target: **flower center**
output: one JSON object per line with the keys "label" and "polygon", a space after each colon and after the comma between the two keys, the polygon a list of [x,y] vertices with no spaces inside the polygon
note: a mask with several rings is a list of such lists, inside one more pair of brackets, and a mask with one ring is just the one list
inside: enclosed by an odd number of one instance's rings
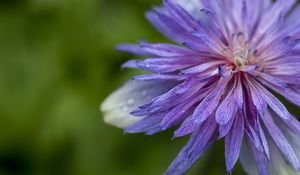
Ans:
{"label": "flower center", "polygon": [[240,33],[232,35],[232,42],[229,47],[229,52],[227,52],[226,56],[230,62],[232,62],[236,68],[237,69],[239,69],[245,66],[246,66],[250,65],[254,58],[255,54],[256,51],[252,49],[251,48],[244,34],[240,32]]}
{"label": "flower center", "polygon": [[248,49],[244,49],[240,48],[233,51],[235,52],[232,53],[232,57],[234,64],[238,67],[240,67],[245,66],[250,64],[250,61],[253,55],[253,53]]}

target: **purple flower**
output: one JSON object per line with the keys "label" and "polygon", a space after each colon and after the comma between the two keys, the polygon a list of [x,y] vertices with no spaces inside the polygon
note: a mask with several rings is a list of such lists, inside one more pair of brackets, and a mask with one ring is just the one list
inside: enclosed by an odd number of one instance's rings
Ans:
{"label": "purple flower", "polygon": [[179,44],[151,44],[143,41],[139,45],[129,44],[118,45],[119,50],[147,57],[145,60],[132,60],[125,63],[124,67],[143,69],[152,73],[135,77],[114,93],[103,103],[102,108],[105,121],[125,129],[125,133],[138,133],[143,132],[150,135],[163,131],[172,127],[177,127],[173,137],[190,136],[189,141],[166,171],[165,175],[177,175],[184,174],[201,155],[216,141],[225,138],[225,156],[227,171],[231,173],[239,158],[246,172],[251,175],[289,175],[300,174],[300,124],[276,96],[280,95],[295,105],[300,106],[300,20],[300,6],[295,6],[296,0],[278,0],[274,3],[270,0],[165,0],[163,7],[156,8],[146,14],[150,22],[162,33]]}

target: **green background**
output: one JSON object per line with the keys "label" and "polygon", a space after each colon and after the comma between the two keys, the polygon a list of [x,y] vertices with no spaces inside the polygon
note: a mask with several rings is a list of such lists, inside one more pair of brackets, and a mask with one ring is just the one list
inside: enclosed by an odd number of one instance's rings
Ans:
{"label": "green background", "polygon": [[[124,135],[121,130],[105,124],[99,110],[99,106],[106,96],[137,72],[133,70],[120,70],[120,64],[134,56],[114,51],[116,43],[129,42],[137,42],[142,39],[152,42],[163,42],[168,41],[156,31],[144,18],[144,12],[153,5],[161,4],[159,0],[0,0],[0,175],[161,175],[185,143],[188,138],[182,138],[171,140],[172,130],[152,136],[146,136],[142,134]],[[192,175],[226,175],[225,169],[223,144],[221,140],[201,158],[188,173]],[[233,174],[238,175],[244,174],[238,164]]]}

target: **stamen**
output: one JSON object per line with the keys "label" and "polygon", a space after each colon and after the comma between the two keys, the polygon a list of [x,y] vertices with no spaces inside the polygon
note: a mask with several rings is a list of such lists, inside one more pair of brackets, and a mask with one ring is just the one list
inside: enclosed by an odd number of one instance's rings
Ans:
{"label": "stamen", "polygon": [[250,65],[252,60],[253,59],[256,52],[254,49],[251,49],[246,37],[244,33],[240,32],[236,34],[234,34],[232,35],[233,39],[231,40],[233,41],[231,47],[231,52],[228,56],[228,53],[226,54],[227,58],[229,56],[231,58],[229,58],[235,65],[238,68],[245,66]]}

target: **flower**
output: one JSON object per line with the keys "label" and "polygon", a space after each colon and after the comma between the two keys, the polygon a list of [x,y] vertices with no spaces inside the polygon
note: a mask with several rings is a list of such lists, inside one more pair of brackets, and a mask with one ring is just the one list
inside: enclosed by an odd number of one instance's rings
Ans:
{"label": "flower", "polygon": [[300,5],[295,8],[296,0],[278,0],[274,2],[268,0],[164,0],[163,7],[158,7],[150,11],[146,15],[150,22],[162,33],[179,44],[167,44],[163,43],[153,44],[142,41],[139,45],[129,44],[122,44],[118,46],[119,50],[147,57],[143,60],[132,60],[125,63],[124,67],[143,69],[152,73],[135,77],[114,93],[103,103],[101,109],[104,113],[105,121],[122,128],[127,133],[138,133],[143,132],[150,135],[160,132],[172,127],[178,127],[174,133],[174,138],[189,135],[190,139],[166,171],[165,175],[177,175],[184,174],[201,155],[216,141],[225,138],[225,156],[227,172],[231,173],[239,158],[246,172],[251,175],[291,175],[300,173],[300,125],[298,121],[286,108],[276,96],[280,95],[295,105],[300,106],[300,46],[299,42],[300,30],[300,23],[298,19],[300,14]]}

